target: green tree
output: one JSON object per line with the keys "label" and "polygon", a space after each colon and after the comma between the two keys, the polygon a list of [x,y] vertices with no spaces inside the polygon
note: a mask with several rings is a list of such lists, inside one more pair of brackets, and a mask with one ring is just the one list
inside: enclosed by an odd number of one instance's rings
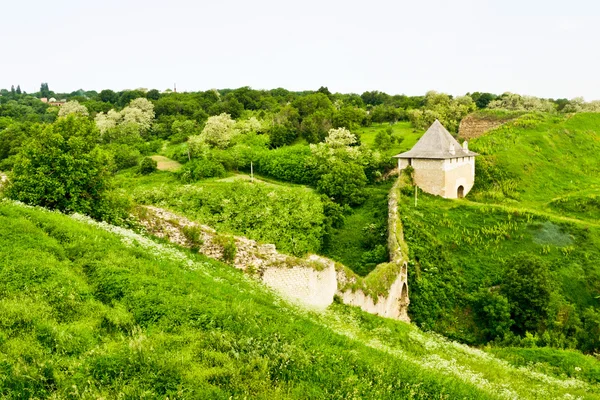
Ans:
{"label": "green tree", "polygon": [[374,140],[374,147],[378,149],[385,150],[386,150],[390,149],[393,143],[392,140],[392,136],[390,135],[386,132],[382,130],[377,133]]}
{"label": "green tree", "polygon": [[547,264],[537,256],[521,253],[506,263],[506,270],[501,287],[501,294],[507,297],[510,308],[511,317],[515,322],[513,329],[516,333],[523,335],[527,332],[536,332],[547,319],[550,309],[550,301],[553,290],[550,272]]}
{"label": "green tree", "polygon": [[511,318],[510,306],[507,298],[501,294],[486,288],[482,288],[474,295],[473,306],[478,324],[486,341],[504,337],[509,331],[514,322]]}
{"label": "green tree", "polygon": [[150,89],[146,94],[146,98],[150,100],[158,100],[160,97],[160,92],[156,89]]}
{"label": "green tree", "polygon": [[49,125],[38,135],[28,141],[17,156],[7,193],[10,198],[24,202],[28,204],[41,206],[66,212],[79,212],[102,219],[105,208],[105,192],[108,188],[109,176],[109,157],[98,148],[99,133],[92,120],[74,115],[69,115]]}
{"label": "green tree", "polygon": [[40,96],[44,98],[48,98],[51,97],[51,93],[49,89],[48,83],[42,83],[40,89]]}
{"label": "green tree", "polygon": [[16,92],[17,95],[21,95],[22,93],[20,86],[21,85],[17,85]]}
{"label": "green tree", "polygon": [[363,203],[365,198],[364,191],[367,181],[364,170],[361,166],[354,164],[346,163],[340,160],[333,160],[327,167],[327,173],[323,174],[318,182],[317,187],[318,191],[325,194],[339,204],[357,205]]}
{"label": "green tree", "polygon": [[119,98],[117,94],[113,91],[109,89],[105,89],[100,92],[98,96],[101,101],[113,104],[116,104]]}

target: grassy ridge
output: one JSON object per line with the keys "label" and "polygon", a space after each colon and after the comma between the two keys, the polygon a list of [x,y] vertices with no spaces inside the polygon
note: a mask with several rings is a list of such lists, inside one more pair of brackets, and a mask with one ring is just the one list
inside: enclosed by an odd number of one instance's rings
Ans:
{"label": "grassy ridge", "polygon": [[320,250],[325,231],[323,206],[318,195],[310,189],[300,185],[281,185],[269,183],[259,180],[254,184],[247,181],[243,176],[238,179],[209,179],[185,186],[172,174],[164,172],[141,177],[126,173],[117,176],[118,185],[129,192],[137,203],[157,205],[181,212],[192,219],[221,231],[245,236],[266,243],[274,243],[281,251],[295,255],[302,255]]}
{"label": "grassy ridge", "polygon": [[[527,114],[494,130],[470,143],[471,149],[482,154],[477,160],[476,186],[471,197],[477,200],[494,202],[515,200],[530,207],[545,208],[552,199],[578,192],[600,188],[600,134],[597,129],[600,124],[600,114],[581,114],[563,116],[536,114]],[[572,212],[565,207],[563,211]]]}
{"label": "grassy ridge", "polygon": [[208,259],[156,243],[125,230],[78,221],[59,214],[0,203],[0,394],[5,398],[117,398],[295,398],[372,399],[423,398],[536,398],[568,394],[596,399],[596,388],[582,381],[558,379],[527,369],[516,368],[484,353],[422,333],[408,325],[366,314],[338,304],[325,314],[314,314],[294,309],[236,271]]}

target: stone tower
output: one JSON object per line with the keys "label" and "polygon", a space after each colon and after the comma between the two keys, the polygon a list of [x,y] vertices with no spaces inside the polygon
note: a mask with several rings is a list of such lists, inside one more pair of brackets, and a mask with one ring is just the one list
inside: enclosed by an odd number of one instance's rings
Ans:
{"label": "stone tower", "polygon": [[469,150],[466,140],[461,146],[437,119],[419,140],[411,150],[394,156],[398,161],[398,169],[402,170],[410,165],[414,170],[414,181],[423,191],[446,198],[462,198],[473,188],[475,172],[475,158],[478,154]]}

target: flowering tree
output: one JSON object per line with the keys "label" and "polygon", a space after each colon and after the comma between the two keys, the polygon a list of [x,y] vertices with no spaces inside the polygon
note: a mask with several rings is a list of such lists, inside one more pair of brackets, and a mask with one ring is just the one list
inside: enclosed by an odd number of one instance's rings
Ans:
{"label": "flowering tree", "polygon": [[338,148],[346,146],[350,146],[357,143],[357,139],[356,135],[352,134],[348,129],[341,127],[343,128],[331,129],[329,130],[328,135],[325,140],[326,145],[332,148]]}
{"label": "flowering tree", "polygon": [[209,117],[203,130],[199,136],[201,141],[207,143],[210,147],[223,148],[228,147],[234,135],[234,130],[235,122],[229,114],[223,113],[217,116],[213,116]]}
{"label": "flowering tree", "polygon": [[131,101],[129,105],[119,112],[112,109],[105,114],[102,112],[98,113],[95,120],[97,127],[104,137],[116,137],[120,136],[116,131],[126,129],[128,132],[137,131],[138,135],[149,130],[155,115],[154,110],[154,105],[148,100],[144,98],[138,98]]}
{"label": "flowering tree", "polygon": [[415,128],[422,129],[427,129],[437,118],[450,132],[457,132],[461,120],[468,114],[476,109],[476,105],[470,96],[461,96],[453,99],[449,95],[433,91],[429,91],[425,97],[425,106],[421,109],[410,110],[407,115]]}
{"label": "flowering tree", "polygon": [[556,106],[552,101],[531,96],[523,96],[508,92],[505,93],[497,99],[492,101],[488,104],[488,109],[501,109],[517,111],[533,111],[550,112],[556,110]]}
{"label": "flowering tree", "polygon": [[85,116],[89,115],[87,108],[83,105],[81,105],[78,101],[74,100],[66,103],[60,108],[58,115],[60,117],[67,116],[65,115],[73,114]]}

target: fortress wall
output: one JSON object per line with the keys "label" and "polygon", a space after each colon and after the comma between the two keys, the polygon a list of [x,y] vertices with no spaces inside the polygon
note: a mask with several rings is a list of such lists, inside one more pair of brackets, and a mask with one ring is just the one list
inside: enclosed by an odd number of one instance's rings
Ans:
{"label": "fortress wall", "polygon": [[[406,251],[397,209],[397,200],[400,178],[390,192],[389,205],[390,243],[390,257],[393,262],[377,265],[377,282],[359,276],[345,267],[336,268],[334,261],[317,255],[311,255],[306,258],[298,258],[279,253],[273,244],[261,244],[243,237],[233,236],[237,249],[235,258],[231,264],[235,267],[253,275],[285,298],[315,309],[324,309],[333,303],[335,294],[340,296],[345,303],[359,307],[369,313],[410,322],[406,311],[409,303],[407,286]],[[198,224],[169,211],[154,207],[145,207],[146,212],[140,220],[148,232],[180,245],[190,247],[190,243],[183,233],[184,227],[195,226],[200,228],[202,241],[198,251],[208,256],[223,261],[223,248],[217,232],[210,227]],[[374,286],[387,289],[384,294],[372,295]]]}
{"label": "fortress wall", "polygon": [[412,165],[414,169],[414,183],[427,193],[441,196],[445,196],[446,184],[444,177],[444,166],[445,168],[444,160],[426,159],[412,159]]}
{"label": "fortress wall", "polygon": [[[399,274],[396,279],[389,288],[387,296],[379,295],[376,300],[370,295],[359,289],[353,291],[349,289],[342,291],[338,291],[338,295],[342,298],[343,303],[359,307],[366,312],[384,317],[401,320],[405,322],[410,322],[407,312],[409,302],[408,297],[408,292],[406,270],[404,267],[401,274]],[[338,279],[342,278],[338,275]]]}
{"label": "fortress wall", "polygon": [[457,188],[462,185],[464,188],[464,194],[465,196],[472,188],[474,184],[474,179],[475,157],[463,157],[465,158],[450,159],[446,161],[444,166],[445,172],[445,188],[446,198],[457,198]]}
{"label": "fortress wall", "polygon": [[299,266],[290,268],[280,267],[269,267],[264,270],[261,278],[262,282],[288,299],[299,302],[307,306],[320,309],[324,309],[332,303],[337,290],[336,270],[332,261],[329,266],[322,271],[318,271],[312,268]]}

